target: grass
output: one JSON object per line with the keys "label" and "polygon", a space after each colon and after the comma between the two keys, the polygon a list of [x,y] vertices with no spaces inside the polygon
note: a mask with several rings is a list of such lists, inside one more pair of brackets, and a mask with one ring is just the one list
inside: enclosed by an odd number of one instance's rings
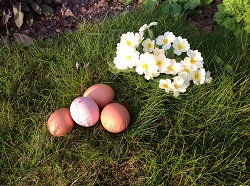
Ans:
{"label": "grass", "polygon": [[[3,45],[0,50],[0,99],[0,185],[250,185],[250,169],[249,165],[250,149],[250,77],[249,72],[250,56],[248,52],[249,46],[247,40],[237,41],[232,34],[220,28],[211,34],[204,34],[197,29],[189,26],[183,18],[171,18],[158,12],[139,12],[131,13],[101,23],[80,25],[78,31],[67,35],[52,42],[40,41],[28,47],[23,47],[19,44]],[[202,54],[205,60],[205,68],[212,72],[213,82],[209,84],[198,86],[191,86],[185,94],[175,98],[167,94],[158,88],[150,87],[149,83],[133,73],[126,73],[114,74],[110,72],[107,63],[114,58],[116,45],[119,41],[121,34],[130,31],[136,32],[141,25],[157,20],[159,23],[155,31],[157,35],[169,30],[188,39],[193,49],[198,49]],[[74,130],[64,137],[58,138],[51,136],[46,127],[47,119],[52,112],[62,107],[68,107],[74,99],[79,96],[90,86],[97,83],[106,83],[113,87],[116,93],[115,100],[128,108],[131,115],[131,123],[127,130],[120,134],[111,134],[104,130],[100,123],[90,128],[75,126]],[[75,67],[75,62],[90,62],[89,66],[80,70]],[[233,74],[227,73],[225,67],[227,63],[233,67]],[[225,62],[219,64],[218,57]]]}

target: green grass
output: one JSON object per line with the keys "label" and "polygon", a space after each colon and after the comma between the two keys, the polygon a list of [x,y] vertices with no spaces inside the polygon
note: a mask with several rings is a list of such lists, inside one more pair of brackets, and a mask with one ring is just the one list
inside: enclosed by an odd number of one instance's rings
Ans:
{"label": "green grass", "polygon": [[[0,185],[178,185],[250,185],[250,85],[250,56],[248,52],[249,46],[247,40],[237,41],[231,33],[219,28],[214,33],[206,35],[195,28],[189,27],[185,20],[181,18],[171,18],[158,12],[142,12],[138,11],[100,23],[80,25],[78,31],[52,42],[39,41],[34,45],[23,47],[17,44],[8,45],[4,44],[0,49],[0,162]],[[110,72],[107,63],[113,60],[115,53],[115,48],[120,39],[120,35],[128,31],[136,32],[140,26],[151,21],[159,21],[155,34],[160,34],[167,30],[188,39],[192,49],[198,49],[205,60],[205,68],[211,71],[213,79],[211,84],[196,86],[192,85],[186,93],[176,98],[166,94],[162,89],[150,87],[149,83],[133,73],[126,73],[114,74]],[[81,96],[84,90],[96,83],[105,83],[114,88],[116,95],[114,100],[126,106],[131,114],[131,123],[127,130],[120,134],[112,134],[105,131],[100,122],[93,127],[87,129],[76,125],[73,131],[64,137],[58,138],[51,136],[46,127],[46,123],[50,114],[61,107],[69,107],[74,98]],[[76,69],[75,62],[90,62],[89,66],[80,70]],[[225,68],[226,63],[233,67],[233,74],[227,73]],[[216,55],[223,60],[225,64],[217,64]]]}

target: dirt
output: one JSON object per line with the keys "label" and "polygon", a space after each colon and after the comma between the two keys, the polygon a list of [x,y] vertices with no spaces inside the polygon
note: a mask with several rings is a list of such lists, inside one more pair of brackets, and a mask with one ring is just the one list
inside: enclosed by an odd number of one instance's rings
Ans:
{"label": "dirt", "polygon": [[[131,11],[135,9],[141,5],[138,3],[134,3],[126,6],[121,2],[118,1],[116,2],[105,0],[67,0],[65,4],[56,7],[56,10],[51,18],[47,18],[43,16],[36,18],[32,26],[28,26],[25,24],[19,29],[13,24],[8,26],[9,35],[7,36],[5,27],[0,27],[0,40],[6,40],[6,38],[17,38],[21,35],[18,34],[23,34],[29,38],[36,39],[43,39],[56,37],[64,34],[71,30],[77,30],[78,24],[85,21],[90,22],[97,20],[101,20],[107,16],[111,17],[115,15],[120,14],[125,11]],[[217,10],[217,6],[222,0],[215,0],[210,6],[206,7],[199,7],[196,12],[198,12],[190,16],[187,21],[189,21],[191,25],[195,25],[201,28],[205,31],[212,32],[216,24],[213,17]]]}

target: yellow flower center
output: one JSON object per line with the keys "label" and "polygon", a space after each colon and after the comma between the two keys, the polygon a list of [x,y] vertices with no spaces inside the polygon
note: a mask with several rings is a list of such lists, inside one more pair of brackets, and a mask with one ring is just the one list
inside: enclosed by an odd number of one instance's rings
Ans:
{"label": "yellow flower center", "polygon": [[126,40],[126,44],[127,46],[131,46],[132,44],[133,43],[129,40]]}
{"label": "yellow flower center", "polygon": [[191,64],[195,64],[196,62],[197,61],[193,58],[191,58],[190,62]]}
{"label": "yellow flower center", "polygon": [[152,48],[152,44],[150,43],[148,43],[147,46],[148,48]]}
{"label": "yellow flower center", "polygon": [[145,63],[143,63],[142,66],[142,68],[146,69],[147,71],[148,69],[148,65]]}
{"label": "yellow flower center", "polygon": [[166,38],[163,40],[163,44],[168,44],[169,40],[170,39]]}
{"label": "yellow flower center", "polygon": [[194,75],[194,79],[197,80],[201,79],[200,78],[200,74],[199,73],[195,73]]}
{"label": "yellow flower center", "polygon": [[161,60],[157,60],[156,63],[157,66],[162,66],[163,62]]}
{"label": "yellow flower center", "polygon": [[186,67],[184,69],[185,72],[189,73],[190,71],[190,69]]}
{"label": "yellow flower center", "polygon": [[163,87],[167,89],[169,88],[168,84],[163,84]]}
{"label": "yellow flower center", "polygon": [[131,60],[131,56],[129,55],[127,55],[126,58],[127,60]]}
{"label": "yellow flower center", "polygon": [[170,71],[174,71],[174,67],[172,66],[168,66],[168,70]]}
{"label": "yellow flower center", "polygon": [[174,86],[177,90],[179,87],[179,85],[178,84],[174,84]]}
{"label": "yellow flower center", "polygon": [[178,49],[181,50],[183,49],[183,45],[182,44],[178,44]]}

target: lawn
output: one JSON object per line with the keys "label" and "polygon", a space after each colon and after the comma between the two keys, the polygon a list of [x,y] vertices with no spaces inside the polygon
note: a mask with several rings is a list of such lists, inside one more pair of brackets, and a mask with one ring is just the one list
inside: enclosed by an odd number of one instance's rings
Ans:
{"label": "lawn", "polygon": [[[79,26],[79,30],[68,34],[55,40],[39,41],[29,47],[18,44],[3,44],[0,49],[0,185],[137,185],[250,185],[250,59],[248,38],[235,39],[234,35],[222,28],[217,27],[213,33],[204,33],[196,27],[190,27],[184,17],[171,18],[159,12],[148,12],[139,11],[132,13],[128,13],[112,19],[107,19],[100,23],[84,23]],[[185,93],[175,98],[161,89],[153,86],[134,72],[112,73],[108,64],[115,57],[116,47],[121,35],[129,31],[136,32],[143,24],[158,21],[154,31],[156,35],[169,31],[188,39],[192,49],[200,50],[204,59],[206,70],[210,71],[213,79],[212,83],[197,86],[192,84]],[[76,124],[72,132],[63,137],[58,138],[51,135],[47,129],[47,120],[52,112],[63,107],[68,107],[75,98],[82,95],[87,88],[98,83],[106,83],[114,89],[115,95],[114,101],[123,104],[129,110],[131,118],[130,124],[126,131],[118,134],[112,134],[105,130],[99,121],[94,127],[85,128]],[[89,62],[89,65],[79,69],[76,68],[76,62]]]}

